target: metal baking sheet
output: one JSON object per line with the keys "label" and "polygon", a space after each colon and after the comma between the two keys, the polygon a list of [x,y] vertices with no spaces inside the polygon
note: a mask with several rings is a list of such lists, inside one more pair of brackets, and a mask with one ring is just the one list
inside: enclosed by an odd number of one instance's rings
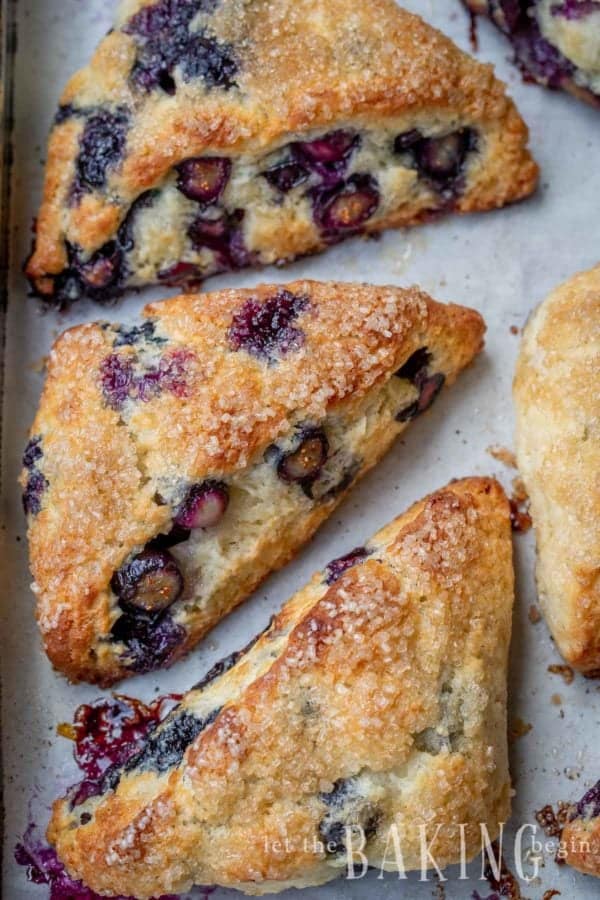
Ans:
{"label": "metal baking sheet", "polygon": [[[444,220],[415,230],[389,233],[377,241],[350,240],[321,256],[281,268],[213,278],[206,287],[240,286],[305,277],[420,285],[436,297],[479,308],[488,323],[487,350],[425,418],[415,422],[382,463],[364,481],[294,562],[267,582],[252,599],[218,626],[191,656],[168,672],[131,679],[123,691],[144,698],[190,686],[218,658],[239,646],[266,623],[271,613],[327,561],[361,542],[416,499],[457,476],[495,473],[509,489],[515,473],[489,454],[490,445],[512,446],[511,378],[519,340],[511,326],[522,327],[532,306],[567,275],[597,262],[597,212],[600,183],[597,144],[599,113],[565,97],[524,84],[509,62],[510,48],[485,22],[479,26],[479,57],[492,62],[507,83],[530,127],[532,147],[543,171],[539,193],[530,201],[496,213]],[[20,267],[30,245],[32,220],[40,194],[46,135],[63,84],[71,72],[84,63],[111,22],[113,3],[106,0],[21,0],[6,7],[16,20],[17,51],[7,59],[14,84],[13,164],[10,173],[10,207],[3,210],[10,251],[4,370],[3,446],[2,681],[2,720],[5,818],[3,888],[9,900],[43,900],[49,888],[30,884],[13,860],[13,846],[32,817],[43,827],[51,800],[77,777],[69,743],[55,734],[56,723],[71,719],[76,705],[98,697],[98,688],[70,686],[51,669],[41,650],[34,620],[23,515],[16,481],[22,451],[43,381],[43,359],[59,330],[108,313],[82,303],[66,314],[42,313],[29,299]],[[599,683],[578,677],[569,685],[546,669],[560,660],[543,622],[533,625],[527,612],[535,601],[532,533],[515,537],[518,593],[510,665],[510,720],[532,728],[511,744],[511,767],[515,790],[514,813],[506,838],[508,864],[515,871],[514,836],[521,825],[535,825],[534,812],[549,803],[577,798],[600,777]],[[374,871],[357,881],[340,880],[305,893],[312,898],[464,898],[491,893],[474,866],[467,881],[458,881],[458,870],[448,871],[443,893],[432,876],[426,883],[414,875],[402,883],[389,873],[382,881]],[[522,855],[526,875],[537,859],[540,871],[531,883],[521,882],[523,896],[536,900],[553,888],[570,900],[588,900],[600,894],[600,883],[554,864],[554,847],[533,848],[526,830]],[[405,3],[469,50],[469,21],[458,0],[411,0]],[[130,320],[157,291],[127,297],[107,315]],[[216,890],[214,900],[238,896],[234,891]],[[537,838],[543,845],[549,841],[537,828]]]}

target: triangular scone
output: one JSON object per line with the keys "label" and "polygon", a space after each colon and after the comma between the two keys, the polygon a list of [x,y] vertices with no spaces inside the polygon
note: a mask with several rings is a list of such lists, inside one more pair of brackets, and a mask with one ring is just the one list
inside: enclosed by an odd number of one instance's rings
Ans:
{"label": "triangular scone", "polygon": [[388,0],[235,0],[140,0],[124,3],[114,29],[103,39],[89,67],[75,75],[63,94],[50,139],[43,201],[37,222],[34,252],[25,268],[36,294],[51,304],[65,305],[85,295],[103,301],[127,288],[152,283],[190,287],[219,270],[283,261],[318,250],[349,235],[415,224],[436,212],[484,210],[524,197],[536,187],[537,169],[526,148],[527,128],[492,70],[461,52],[448,38]]}
{"label": "triangular scone", "polygon": [[524,332],[516,373],[514,388],[516,411],[516,448],[518,465],[531,501],[531,510],[537,541],[537,583],[540,602],[559,650],[570,664],[582,671],[600,670],[600,270],[599,266],[569,280],[554,291],[535,311]]}
{"label": "triangular scone", "polygon": [[600,80],[598,66],[600,39],[600,6],[596,0],[513,0],[462,0],[473,14],[486,15],[511,40],[515,53],[515,61],[528,81],[535,81],[552,89],[562,89],[596,107],[600,107]]}
{"label": "triangular scone", "polygon": [[97,891],[143,898],[187,890],[192,884],[219,884],[257,894],[325,882],[341,874],[346,861],[347,827],[356,826],[354,847],[362,844],[370,865],[380,868],[387,847],[387,868],[394,869],[394,824],[406,870],[421,867],[421,829],[430,842],[439,827],[433,852],[439,867],[460,861],[462,824],[467,860],[480,852],[484,824],[492,840],[511,812],[506,733],[506,670],[513,598],[513,578],[509,508],[501,487],[493,479],[471,478],[453,483],[418,503],[361,547],[332,562],[286,604],[252,646],[217,667],[187,695],[124,768],[108,770],[102,781],[55,803],[48,836],[69,871]]}
{"label": "triangular scone", "polygon": [[377,462],[408,422],[429,407],[445,383],[450,383],[482,347],[484,324],[477,311],[437,303],[417,289],[301,281],[178,298],[146,307],[143,323],[130,327],[98,323],[72,328],[59,339],[51,354],[47,381],[25,454],[22,480],[39,620],[47,652],[56,667],[72,678],[108,684],[123,676],[167,664],[187,651],[224,615],[245,598],[269,572],[286,563],[342,499],[349,486]]}

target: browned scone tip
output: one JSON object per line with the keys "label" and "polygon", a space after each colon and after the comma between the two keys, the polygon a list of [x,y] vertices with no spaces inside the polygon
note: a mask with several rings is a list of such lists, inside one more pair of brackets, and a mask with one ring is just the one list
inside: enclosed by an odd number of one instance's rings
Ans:
{"label": "browned scone tip", "polygon": [[193,287],[214,272],[288,260],[323,249],[347,236],[420,223],[435,214],[493,209],[532,193],[539,171],[527,148],[528,129],[490,67],[475,61],[440,33],[390,0],[375,0],[361,7],[351,0],[231,0],[206,3],[141,2],[124,4],[114,27],[101,42],[89,65],[73,77],[63,93],[49,140],[45,184],[32,253],[25,267],[35,294],[51,306],[65,306],[85,296],[102,302],[146,283]]}
{"label": "browned scone tip", "polygon": [[516,445],[518,465],[531,503],[530,509],[537,540],[537,583],[540,603],[559,650],[570,665],[583,672],[592,672],[600,668],[600,415],[600,266],[573,277],[552,292],[533,314],[524,332],[514,383],[514,394],[517,416]]}
{"label": "browned scone tip", "polygon": [[331,562],[283,607],[252,645],[189,692],[130,761],[81,794],[77,790],[55,803],[48,836],[70,873],[101,893],[148,897],[187,891],[193,884],[218,884],[254,894],[320,884],[340,875],[349,833],[364,835],[363,850],[370,865],[394,870],[394,858],[387,850],[392,825],[401,836],[404,868],[421,867],[420,824],[436,834],[436,860],[442,867],[459,861],[462,833],[468,860],[480,852],[482,822],[493,840],[511,812],[506,733],[506,672],[513,597],[512,552],[508,502],[498,482],[488,478],[468,478],[454,482],[414,505],[362,546]]}
{"label": "browned scone tip", "polygon": [[60,336],[50,355],[47,380],[25,453],[22,481],[38,619],[49,658],[72,680],[87,680],[107,685],[120,678],[170,664],[186,652],[269,573],[286,563],[334,509],[351,486],[381,458],[399,432],[432,404],[445,384],[450,384],[483,346],[484,323],[479,313],[459,306],[438,304],[418,289],[300,281],[294,283],[179,297],[146,307],[142,321],[136,325],[86,324]]}

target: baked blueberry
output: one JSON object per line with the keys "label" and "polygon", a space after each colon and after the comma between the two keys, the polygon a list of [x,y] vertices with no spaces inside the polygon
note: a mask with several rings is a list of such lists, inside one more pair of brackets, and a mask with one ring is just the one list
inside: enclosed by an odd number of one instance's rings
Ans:
{"label": "baked blueberry", "polygon": [[287,160],[272,166],[261,174],[263,175],[270,184],[282,193],[286,193],[295,187],[305,182],[308,178],[310,173],[307,167],[300,162],[292,160]]}
{"label": "baked blueberry", "polygon": [[431,355],[426,347],[422,347],[413,353],[395,374],[397,377],[407,379],[414,383],[417,375],[423,371],[428,369],[432,359]]}
{"label": "baked blueberry", "polygon": [[290,483],[308,484],[318,477],[327,458],[329,447],[329,442],[323,429],[319,427],[309,427],[301,430],[296,440],[294,449],[284,454],[280,455],[277,466],[277,474],[284,481]]}
{"label": "baked blueberry", "polygon": [[223,482],[208,480],[191,486],[188,490],[182,502],[176,511],[174,518],[174,524],[184,529],[206,528],[216,525],[222,518],[227,508],[229,501],[229,494],[227,486]]}
{"label": "baked blueberry", "polygon": [[231,170],[231,161],[223,157],[199,157],[185,160],[176,167],[177,175],[177,187],[186,197],[204,204],[209,204],[216,201],[223,192],[229,178]]}
{"label": "baked blueberry", "polygon": [[234,315],[228,333],[228,338],[231,349],[235,351],[244,350],[251,355],[272,361],[300,347],[304,341],[304,334],[294,323],[298,316],[308,308],[309,301],[307,296],[282,289],[263,302],[250,298]]}
{"label": "baked blueberry", "polygon": [[172,605],[180,596],[184,588],[183,577],[175,559],[168,551],[144,550],[125,563],[111,578],[111,588],[119,599],[120,606],[126,611],[135,613],[140,611],[149,615],[154,615],[162,612]]}
{"label": "baked blueberry", "polygon": [[379,192],[375,181],[370,175],[362,174],[355,174],[337,187],[330,190],[316,192],[314,196],[314,215],[317,223],[325,234],[332,235],[338,235],[343,232],[357,231],[373,214],[379,205]]}
{"label": "baked blueberry", "polygon": [[43,457],[43,451],[41,445],[42,439],[41,435],[34,435],[28,442],[24,451],[22,459],[22,464],[26,469],[31,470],[37,461]]}
{"label": "baked blueberry", "polygon": [[170,614],[167,612],[158,618],[148,617],[142,613],[132,615],[126,612],[118,618],[111,630],[111,636],[116,641],[125,644],[127,649],[122,662],[131,670],[140,673],[146,673],[169,664],[175,652],[185,640],[187,634],[184,627],[174,622]]}
{"label": "baked blueberry", "polygon": [[74,186],[74,195],[78,194],[82,191],[97,189],[105,186],[108,170],[116,165],[122,159],[129,123],[129,113],[123,106],[112,111],[104,109],[96,111],[87,118],[80,141],[80,149],[76,164],[76,176]]}
{"label": "baked blueberry", "polygon": [[372,551],[364,547],[357,547],[348,553],[328,563],[325,570],[325,582],[329,585],[338,580],[345,571],[354,566],[362,562],[371,555]]}
{"label": "baked blueberry", "polygon": [[42,500],[42,496],[48,486],[48,482],[44,475],[36,469],[33,469],[28,477],[22,498],[24,513],[34,515],[40,512]]}

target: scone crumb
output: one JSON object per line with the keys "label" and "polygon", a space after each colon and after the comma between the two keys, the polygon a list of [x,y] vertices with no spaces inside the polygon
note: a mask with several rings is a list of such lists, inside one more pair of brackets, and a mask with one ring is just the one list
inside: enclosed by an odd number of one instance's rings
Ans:
{"label": "scone crumb", "polygon": [[542,617],[538,607],[534,604],[531,604],[529,608],[528,615],[529,620],[532,624],[536,624],[540,622]]}
{"label": "scone crumb", "polygon": [[508,467],[516,469],[517,468],[516,457],[513,451],[501,445],[491,445],[486,448],[486,452],[494,458],[501,462]]}
{"label": "scone crumb", "polygon": [[509,728],[509,740],[511,743],[528,734],[533,729],[533,725],[524,721],[521,717],[517,717],[511,721]]}
{"label": "scone crumb", "polygon": [[553,664],[548,666],[548,672],[562,676],[565,683],[569,685],[574,681],[574,670],[569,665],[563,664]]}

